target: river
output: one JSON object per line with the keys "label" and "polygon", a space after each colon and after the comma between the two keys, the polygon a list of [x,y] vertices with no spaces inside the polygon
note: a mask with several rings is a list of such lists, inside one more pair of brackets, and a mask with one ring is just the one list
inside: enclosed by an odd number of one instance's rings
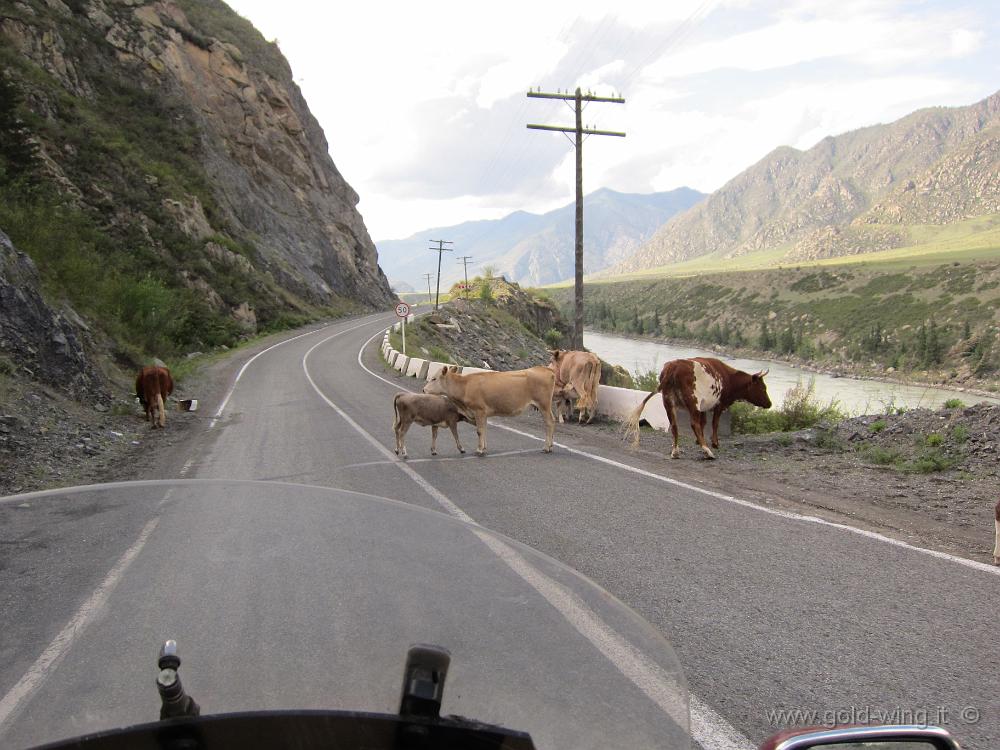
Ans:
{"label": "river", "polygon": [[[851,415],[884,412],[888,406],[912,408],[922,407],[937,408],[950,399],[958,398],[967,405],[984,401],[1000,404],[1000,398],[991,398],[937,387],[904,385],[869,379],[839,378],[806,370],[778,362],[739,358],[719,357],[734,367],[749,372],[770,370],[765,380],[773,403],[777,406],[781,404],[787,391],[801,381],[807,383],[814,378],[816,399],[824,405],[834,399]],[[654,370],[658,373],[664,362],[673,359],[701,356],[720,357],[717,353],[703,349],[633,339],[585,330],[584,335],[585,346],[606,361],[623,367],[631,372]]]}

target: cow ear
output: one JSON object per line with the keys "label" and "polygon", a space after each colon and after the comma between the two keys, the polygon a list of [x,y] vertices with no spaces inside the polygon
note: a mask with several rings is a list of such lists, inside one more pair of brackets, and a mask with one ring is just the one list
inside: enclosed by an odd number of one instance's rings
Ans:
{"label": "cow ear", "polygon": [[448,371],[454,373],[458,373],[459,369],[457,365],[453,365],[449,367],[448,366]]}

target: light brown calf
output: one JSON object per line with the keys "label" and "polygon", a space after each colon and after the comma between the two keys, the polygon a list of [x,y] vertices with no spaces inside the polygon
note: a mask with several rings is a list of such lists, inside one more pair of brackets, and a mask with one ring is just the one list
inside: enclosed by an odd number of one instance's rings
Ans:
{"label": "light brown calf", "polygon": [[452,401],[442,396],[400,392],[395,395],[393,403],[395,416],[393,426],[396,442],[396,454],[406,458],[405,435],[413,423],[423,426],[431,426],[432,434],[431,455],[437,455],[436,442],[439,427],[448,427],[452,432],[456,445],[460,453],[465,453],[458,436],[457,424],[463,421],[472,423],[456,407]]}
{"label": "light brown calf", "polygon": [[445,395],[452,399],[463,413],[474,416],[479,440],[477,455],[483,456],[486,451],[486,429],[488,416],[516,416],[533,404],[538,408],[544,418],[546,429],[544,452],[551,452],[555,422],[552,412],[552,402],[555,385],[555,374],[547,367],[535,367],[522,370],[499,372],[483,372],[466,375],[459,374],[457,367],[451,366],[442,370],[424,385],[423,393]]}
{"label": "light brown calf", "polygon": [[136,380],[136,394],[145,410],[145,421],[152,421],[152,428],[165,427],[165,400],[173,391],[173,380],[167,367],[151,366],[141,368]]}

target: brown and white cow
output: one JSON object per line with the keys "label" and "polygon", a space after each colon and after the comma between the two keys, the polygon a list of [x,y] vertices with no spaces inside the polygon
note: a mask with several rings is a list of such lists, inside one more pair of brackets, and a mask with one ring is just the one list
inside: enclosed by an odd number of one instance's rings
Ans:
{"label": "brown and white cow", "polygon": [[995,510],[995,532],[996,530],[995,546],[993,554],[993,559],[994,565],[1000,566],[1000,501],[998,501]]}
{"label": "brown and white cow", "polygon": [[[583,421],[586,412],[588,425],[596,413],[596,409],[601,372],[600,359],[594,353],[583,351],[550,350],[552,358],[548,366],[556,375],[557,382],[571,386],[577,395],[576,407],[580,410],[579,423]],[[562,414],[560,410],[558,421],[562,422]],[[572,408],[569,415],[572,416]]]}
{"label": "brown and white cow", "polygon": [[555,385],[555,374],[547,367],[534,367],[522,370],[495,372],[479,372],[466,375],[459,374],[457,366],[450,366],[443,369],[427,382],[423,390],[426,394],[444,395],[453,400],[461,412],[474,417],[479,440],[476,454],[482,456],[486,451],[486,436],[487,418],[491,416],[514,416],[520,414],[530,405],[536,406],[544,418],[546,430],[544,452],[551,452],[555,422],[552,412],[552,402]]}
{"label": "brown and white cow", "polygon": [[673,440],[672,459],[679,456],[676,408],[683,408],[688,412],[695,437],[706,458],[715,459],[714,455],[705,442],[704,433],[707,412],[712,410],[712,448],[718,448],[718,424],[722,413],[736,401],[743,400],[763,408],[769,408],[771,404],[764,381],[767,370],[752,374],[737,370],[717,359],[700,357],[691,359],[681,359],[665,362],[660,375],[658,389],[649,394],[626,420],[626,437],[634,435],[633,444],[637,446],[639,441],[639,420],[646,402],[658,392],[662,394],[664,407],[669,420]]}
{"label": "brown and white cow", "polygon": [[471,423],[472,421],[462,414],[451,400],[442,396],[400,392],[394,396],[393,404],[395,416],[393,426],[396,442],[396,454],[406,458],[405,435],[413,423],[423,426],[431,426],[432,434],[431,455],[437,455],[436,442],[439,427],[448,427],[451,431],[460,454],[465,452],[458,437],[457,424],[462,421]]}
{"label": "brown and white cow", "polygon": [[138,374],[135,385],[136,394],[145,410],[145,421],[152,421],[152,428],[165,427],[165,400],[172,393],[174,385],[168,368],[160,366],[147,366],[142,368]]}
{"label": "brown and white cow", "polygon": [[552,405],[554,416],[560,424],[572,416],[573,406],[573,401],[578,398],[578,394],[572,385],[559,382],[557,379],[553,393]]}

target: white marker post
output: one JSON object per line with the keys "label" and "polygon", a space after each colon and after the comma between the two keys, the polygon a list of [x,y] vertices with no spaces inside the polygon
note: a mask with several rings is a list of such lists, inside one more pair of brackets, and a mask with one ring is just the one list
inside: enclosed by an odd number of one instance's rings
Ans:
{"label": "white marker post", "polygon": [[406,319],[410,312],[410,308],[408,304],[404,302],[398,302],[395,308],[396,315],[400,318],[402,341],[402,355],[406,354],[405,334],[406,324]]}

